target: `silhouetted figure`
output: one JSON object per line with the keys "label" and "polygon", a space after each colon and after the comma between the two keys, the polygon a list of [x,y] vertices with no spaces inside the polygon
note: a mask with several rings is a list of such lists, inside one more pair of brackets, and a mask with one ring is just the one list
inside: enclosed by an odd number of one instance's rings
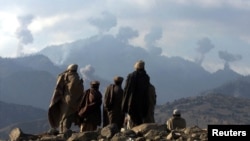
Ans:
{"label": "silhouetted figure", "polygon": [[186,128],[186,121],[185,119],[181,117],[181,113],[180,110],[176,109],[174,110],[173,111],[172,117],[168,119],[166,123],[167,127],[167,129],[171,130],[180,129]]}
{"label": "silhouetted figure", "polygon": [[57,129],[59,126],[59,132],[62,133],[66,133],[71,127],[72,123],[76,121],[77,117],[77,113],[84,90],[83,81],[79,76],[77,72],[78,66],[77,64],[72,64],[68,66],[66,71],[58,75],[56,86],[49,106],[48,115],[49,122],[52,128]]}
{"label": "silhouetted figure", "polygon": [[131,127],[133,127],[142,124],[144,119],[146,118],[148,110],[148,98],[147,93],[150,82],[149,83],[150,78],[148,74],[146,73],[145,69],[145,65],[144,61],[140,60],[139,61],[135,63],[134,67],[135,69],[132,73],[128,74],[124,89],[124,95],[122,103],[122,109],[124,113],[128,113],[130,117],[131,123]]}
{"label": "silhouetted figure", "polygon": [[78,114],[80,118],[80,132],[89,131],[93,131],[97,129],[97,127],[101,125],[101,111],[102,99],[102,95],[99,89],[100,82],[98,81],[91,81],[90,84],[90,88],[85,91],[83,98],[81,102],[80,108]]}
{"label": "silhouetted figure", "polygon": [[108,124],[115,123],[119,129],[119,130],[123,127],[124,119],[124,114],[121,109],[121,105],[123,96],[123,89],[122,87],[123,77],[117,76],[115,77],[114,78],[114,84],[110,84],[106,89],[104,99],[104,109],[107,110],[108,122]]}

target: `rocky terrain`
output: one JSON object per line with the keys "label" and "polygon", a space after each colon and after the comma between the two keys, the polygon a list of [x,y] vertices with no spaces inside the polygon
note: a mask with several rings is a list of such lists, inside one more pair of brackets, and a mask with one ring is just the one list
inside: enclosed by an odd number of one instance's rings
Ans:
{"label": "rocky terrain", "polygon": [[17,141],[21,140],[38,141],[36,140],[43,141],[208,141],[207,131],[206,129],[202,129],[196,126],[188,127],[184,129],[168,131],[165,124],[161,125],[154,123],[148,123],[144,124],[134,127],[134,128],[121,131],[118,130],[116,125],[114,124],[107,125],[106,127],[98,129],[99,130],[94,131],[80,132],[76,132],[70,131],[65,134],[60,134],[56,131],[51,131],[38,135],[23,133],[20,128],[15,128],[10,132],[9,137],[9,141]]}

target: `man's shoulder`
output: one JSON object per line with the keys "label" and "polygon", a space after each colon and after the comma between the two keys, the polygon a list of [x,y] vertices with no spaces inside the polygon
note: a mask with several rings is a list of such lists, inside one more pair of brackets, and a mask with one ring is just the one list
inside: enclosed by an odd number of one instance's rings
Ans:
{"label": "man's shoulder", "polygon": [[65,75],[66,73],[66,71],[60,73],[59,72],[58,77],[61,77]]}
{"label": "man's shoulder", "polygon": [[171,117],[167,120],[170,121],[171,121],[175,118],[173,117]]}
{"label": "man's shoulder", "polygon": [[128,74],[128,76],[132,76],[136,75],[137,72],[135,71],[132,72]]}
{"label": "man's shoulder", "polygon": [[185,118],[181,117],[182,120],[185,121],[186,121]]}
{"label": "man's shoulder", "polygon": [[172,123],[174,119],[172,118],[174,117],[170,117],[170,119],[169,117],[166,123]]}
{"label": "man's shoulder", "polygon": [[85,93],[89,93],[90,91],[90,89],[87,89],[83,92]]}

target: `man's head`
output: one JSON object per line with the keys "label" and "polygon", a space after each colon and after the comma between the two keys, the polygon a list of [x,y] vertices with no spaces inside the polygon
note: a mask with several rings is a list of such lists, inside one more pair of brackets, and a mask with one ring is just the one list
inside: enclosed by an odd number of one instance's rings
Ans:
{"label": "man's head", "polygon": [[93,81],[91,81],[90,84],[91,88],[99,89],[100,82],[95,80]]}
{"label": "man's head", "polygon": [[174,109],[173,112],[173,116],[181,116],[181,114],[180,110],[176,109]]}
{"label": "man's head", "polygon": [[115,76],[114,79],[114,83],[117,84],[122,84],[124,78],[120,76]]}
{"label": "man's head", "polygon": [[136,62],[134,66],[135,70],[140,70],[145,68],[145,62],[142,60],[140,60]]}
{"label": "man's head", "polygon": [[78,67],[78,65],[76,64],[71,64],[67,67],[67,71],[77,71]]}

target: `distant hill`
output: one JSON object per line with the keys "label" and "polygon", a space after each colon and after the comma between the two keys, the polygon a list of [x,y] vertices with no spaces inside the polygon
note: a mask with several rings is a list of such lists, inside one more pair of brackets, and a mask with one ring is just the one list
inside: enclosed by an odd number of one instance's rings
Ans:
{"label": "distant hill", "polygon": [[219,93],[231,96],[237,97],[250,98],[250,76],[244,76],[246,77],[241,77],[233,81],[230,81],[222,85],[210,90],[206,91],[205,90],[202,94],[210,93],[214,92],[212,93]]}
{"label": "distant hill", "polygon": [[62,70],[61,68],[53,64],[46,56],[42,55],[32,55],[30,56],[26,56],[18,58],[0,58],[0,100],[6,102],[33,106],[39,108],[47,109],[49,105],[51,97],[52,96],[56,81],[56,77]]}
{"label": "distant hill", "polygon": [[203,128],[207,128],[207,125],[212,124],[250,124],[250,98],[238,98],[231,96],[219,93],[208,93],[204,95],[190,97],[186,98],[181,98],[181,99],[166,103],[167,104],[157,106],[155,111],[155,115],[157,122],[165,123],[167,118],[171,117],[173,109],[177,108],[182,111],[182,115],[187,121],[187,125],[197,125]]}
{"label": "distant hill", "polygon": [[22,127],[23,129],[28,131],[31,132],[36,133],[36,131],[41,131],[41,129],[45,129],[45,127],[47,131],[48,127],[47,120],[42,120],[44,121],[40,122],[41,120],[39,119],[47,119],[47,113],[45,110],[37,108],[31,106],[23,105],[8,103],[0,101],[0,139],[5,138],[8,134],[11,129],[18,126],[18,127]]}
{"label": "distant hill", "polygon": [[53,91],[54,87],[55,87],[56,79],[53,75],[48,72],[44,71],[28,70],[26,71],[20,71],[12,73],[12,74],[1,79],[2,84],[1,82],[0,99],[3,101],[13,103],[29,105],[44,109],[48,108]]}
{"label": "distant hill", "polygon": [[21,123],[21,122],[25,122],[35,120],[42,118],[47,118],[47,111],[39,108],[36,108],[32,106],[22,105],[18,104],[8,103],[0,101],[0,127],[4,127],[11,124],[18,122]]}
{"label": "distant hill", "polygon": [[36,55],[32,55],[15,58],[1,58],[0,56],[0,67],[1,65],[0,74],[0,78],[3,77],[5,77],[13,73],[21,71],[45,71],[49,72],[53,75],[55,76],[59,73],[58,72],[62,71],[62,69],[56,65],[47,57],[43,55],[37,54]]}

